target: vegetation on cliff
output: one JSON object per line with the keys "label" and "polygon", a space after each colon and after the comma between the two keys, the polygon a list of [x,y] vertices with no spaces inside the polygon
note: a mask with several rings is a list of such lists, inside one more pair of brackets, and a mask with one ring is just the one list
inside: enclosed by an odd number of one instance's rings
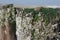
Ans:
{"label": "vegetation on cliff", "polygon": [[33,16],[32,23],[33,25],[33,22],[38,21],[39,17],[38,15],[40,11],[41,13],[41,14],[43,17],[43,22],[47,23],[45,24],[48,25],[48,23],[49,23],[56,18],[58,12],[56,11],[58,11],[56,7],[56,9],[50,8],[45,8],[41,7],[39,11],[37,11],[32,8],[31,9],[27,8],[24,9],[24,12],[28,13],[32,12],[32,18]]}
{"label": "vegetation on cliff", "polygon": [[[22,10],[23,12],[21,12],[21,10],[19,8],[18,9],[16,8],[14,9],[14,7],[12,6],[11,7],[9,5],[6,7],[6,6],[3,6],[3,8],[4,9],[3,12],[1,12],[2,13],[2,15],[0,15],[0,19],[1,21],[0,22],[1,22],[2,26],[4,25],[4,30],[3,31],[6,31],[7,30],[8,34],[11,35],[11,37],[10,40],[13,40],[14,38],[16,38],[16,34],[15,33],[16,32],[16,16],[18,14],[18,16],[25,20],[18,19],[24,22],[21,22],[21,24],[25,23],[26,20],[24,19],[26,17],[26,19],[31,19],[30,23],[33,25],[30,25],[30,26],[32,26],[32,28],[28,30],[28,27],[29,27],[29,23],[26,22],[27,24],[24,25],[22,26],[25,26],[28,31],[30,30],[31,32],[30,33],[31,33],[31,36],[32,37],[31,40],[34,40],[36,36],[35,36],[35,33],[36,33],[36,27],[38,31],[37,32],[39,32],[39,37],[36,37],[41,39],[42,35],[41,34],[42,34],[46,36],[48,33],[45,32],[46,31],[46,29],[45,30],[43,26],[45,26],[45,29],[48,24],[53,22],[56,19],[56,17],[59,17],[60,15],[58,16],[59,13],[58,12],[59,10],[57,8],[53,9],[53,8],[44,8],[44,7],[41,7],[41,8],[40,7],[38,11],[33,8],[26,8]],[[28,15],[29,13],[31,13],[31,15],[30,14],[31,18],[29,18],[29,16],[27,18],[25,14],[27,14]],[[40,23],[39,22],[42,20],[41,26],[40,26]],[[49,28],[47,28],[47,30],[49,30],[49,32],[51,32]],[[42,17],[43,18],[43,20],[42,19],[40,20],[40,17]],[[4,22],[8,23],[5,25]],[[7,19],[7,22],[6,22],[6,18],[9,18]],[[43,22],[45,23],[45,25],[43,25]],[[19,15],[21,15],[22,14],[22,17],[20,16]],[[49,26],[51,28],[51,24]],[[9,13],[8,10],[10,10]],[[26,31],[23,29],[23,31]],[[21,12],[21,14],[19,14]],[[8,27],[8,29],[6,29]],[[0,30],[1,32],[2,30]],[[17,27],[20,28],[20,27]],[[17,30],[20,31],[20,30]],[[13,36],[13,39],[12,36]],[[26,26],[26,25],[28,25]],[[42,27],[40,28],[40,27]],[[8,30],[10,30],[8,31]],[[22,8],[21,8],[22,9]],[[41,14],[41,15],[40,15]],[[25,16],[24,16],[25,15]],[[40,16],[39,16],[40,15]],[[24,17],[23,16],[24,16]],[[29,21],[29,20],[28,20]],[[20,22],[20,21],[19,21]],[[20,25],[20,24],[19,24]],[[1,25],[0,25],[1,26]],[[3,28],[2,28],[3,29]],[[33,29],[33,30],[32,30]],[[47,31],[48,32],[48,31]],[[1,35],[1,34],[0,34]],[[46,34],[46,35],[45,35]],[[7,35],[8,36],[8,35]],[[8,37],[7,37],[8,38]],[[3,39],[3,38],[2,38]],[[12,38],[12,39],[11,38]],[[8,39],[7,39],[8,40]],[[38,40],[39,40],[39,39]]]}

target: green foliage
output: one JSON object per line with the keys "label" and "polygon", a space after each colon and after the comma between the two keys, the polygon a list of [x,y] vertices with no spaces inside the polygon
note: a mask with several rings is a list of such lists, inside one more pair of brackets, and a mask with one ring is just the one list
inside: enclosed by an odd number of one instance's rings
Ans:
{"label": "green foliage", "polygon": [[34,11],[34,9],[32,8],[26,8],[25,7],[24,12],[29,13]]}
{"label": "green foliage", "polygon": [[34,40],[35,36],[34,37],[35,30],[34,28],[31,32],[31,38],[32,36],[31,40]]}
{"label": "green foliage", "polygon": [[52,21],[52,20],[56,18],[57,14],[57,9],[49,8],[44,8],[42,7],[39,12],[37,11],[36,11],[32,8],[26,8],[25,7],[24,12],[28,13],[32,12],[32,16],[33,18],[31,22],[33,26],[34,24],[34,22],[38,21],[39,17],[38,18],[38,13],[41,12],[42,12],[43,18],[43,22],[47,23],[44,25],[48,25],[48,23]]}
{"label": "green foliage", "polygon": [[40,12],[34,11],[33,10],[32,17],[33,17],[32,21],[32,25],[34,25],[34,22],[38,21],[39,18],[38,13]]}
{"label": "green foliage", "polygon": [[46,24],[44,25],[46,25],[51,21],[56,18],[57,13],[57,9],[49,8],[41,8],[40,12],[42,12],[44,20],[43,20]]}
{"label": "green foliage", "polygon": [[39,19],[38,14],[39,12],[36,11],[32,8],[26,8],[25,7],[24,12],[28,13],[32,12],[32,16],[33,18],[31,22],[33,26],[34,24],[34,22],[38,21],[38,17]]}

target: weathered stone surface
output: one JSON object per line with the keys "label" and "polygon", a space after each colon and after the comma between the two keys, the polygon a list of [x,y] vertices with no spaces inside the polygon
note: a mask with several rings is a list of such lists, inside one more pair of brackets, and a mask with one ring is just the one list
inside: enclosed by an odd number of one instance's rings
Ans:
{"label": "weathered stone surface", "polygon": [[[33,18],[33,16],[37,16],[37,14],[34,15],[32,15],[33,12],[29,12],[29,13],[24,12],[24,9],[23,8],[15,8],[10,5],[10,6],[8,5],[8,6],[4,6],[3,8],[0,9],[0,35],[1,37],[0,37],[0,40],[15,40],[16,37],[17,37],[17,40],[60,40],[60,20],[59,20],[59,17],[56,17],[56,19],[53,19],[53,21],[52,20],[50,20],[52,22],[48,23],[48,25],[45,25],[46,23],[43,21],[44,18],[43,18],[42,12],[38,12],[38,17],[36,19],[38,18],[38,20],[36,21],[34,18],[36,17]],[[16,28],[15,32],[13,29]],[[6,18],[9,18],[7,19],[7,22],[6,22]],[[14,22],[16,22],[16,24],[13,24]],[[35,13],[35,11],[38,11],[36,10],[34,11],[34,13]],[[8,20],[10,21],[8,22]],[[15,25],[14,27],[13,25]],[[59,21],[57,22],[57,21]],[[4,23],[6,23],[4,24]],[[15,33],[17,33],[15,34]],[[8,36],[8,35],[10,35]],[[12,36],[12,35],[14,35]],[[39,9],[38,9],[39,10]],[[36,13],[37,13],[37,12]],[[33,20],[34,19],[34,20]],[[11,28],[11,29],[10,29]],[[7,38],[7,39],[6,38]],[[9,38],[9,39],[8,38]]]}

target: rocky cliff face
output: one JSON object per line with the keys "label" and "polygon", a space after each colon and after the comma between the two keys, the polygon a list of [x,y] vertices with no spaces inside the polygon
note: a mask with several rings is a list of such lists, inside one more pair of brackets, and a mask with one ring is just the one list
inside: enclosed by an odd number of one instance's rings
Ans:
{"label": "rocky cliff face", "polygon": [[[41,7],[36,9],[35,8],[32,8],[32,9],[31,8],[24,8],[24,9],[23,8],[19,8],[9,5],[8,6],[7,5],[6,6],[3,6],[3,8],[0,9],[0,26],[1,26],[1,28],[0,28],[1,31],[0,32],[0,34],[3,34],[1,36],[2,37],[2,40],[4,40],[4,38],[7,40],[8,40],[8,38],[10,38],[9,40],[15,40],[15,38],[17,38],[17,40],[60,40],[60,12],[59,11],[60,11],[60,9],[58,8],[57,9],[53,9],[53,8],[43,8],[43,7]],[[1,30],[3,26],[4,30]],[[8,37],[5,37],[5,35]],[[8,35],[10,35],[9,37]],[[8,20],[6,21],[6,20]],[[8,31],[8,30],[10,30]],[[9,34],[7,35],[7,34]],[[9,22],[8,21],[9,21]],[[7,22],[8,22],[8,23]],[[9,27],[9,28],[8,27]],[[8,28],[8,29],[7,28]],[[7,30],[7,31],[6,31]],[[3,31],[3,32],[2,31]],[[2,32],[2,33],[1,32]],[[3,37],[4,37],[4,38]],[[7,39],[6,39],[7,38]]]}
{"label": "rocky cliff face", "polygon": [[[33,13],[33,11],[27,13],[26,12],[24,12],[24,10],[23,11],[19,11],[19,14],[17,14],[18,16],[16,16],[16,28],[17,28],[16,35],[17,35],[17,38],[18,40],[60,40],[59,36],[58,35],[59,35],[58,29],[59,30],[59,26],[58,25],[60,24],[58,22],[59,22],[59,17],[57,16],[58,12],[57,13],[53,14],[54,15],[56,14],[55,18],[53,18],[49,20],[47,19],[47,20],[50,21],[48,24],[46,21],[43,21],[45,17],[43,15],[45,15],[45,14],[42,14],[42,12],[36,12],[36,9],[35,12]],[[50,18],[52,15],[49,15]],[[34,18],[37,17],[37,18]],[[48,16],[46,15],[48,17]],[[34,16],[36,16],[34,17]],[[47,10],[46,11],[47,11]],[[53,12],[54,13],[54,12]],[[37,13],[37,14],[36,13]],[[35,14],[36,14],[36,15]],[[53,19],[53,20],[52,20]]]}
{"label": "rocky cliff face", "polygon": [[16,23],[15,26],[13,26],[14,24],[15,18],[14,9],[13,5],[5,5],[7,6],[2,6],[0,9],[0,33],[1,37],[0,35],[0,40],[15,40],[15,29]]}

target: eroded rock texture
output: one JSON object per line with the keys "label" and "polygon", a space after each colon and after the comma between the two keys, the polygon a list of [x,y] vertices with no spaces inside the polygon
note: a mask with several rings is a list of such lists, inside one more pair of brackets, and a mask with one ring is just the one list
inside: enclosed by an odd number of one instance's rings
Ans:
{"label": "eroded rock texture", "polygon": [[[60,38],[59,38],[59,29],[60,29],[59,27],[60,27],[58,22],[59,21],[59,18],[57,18],[58,16],[57,15],[55,19],[53,19],[53,21],[50,19],[50,22],[47,25],[45,25],[46,23],[43,21],[44,20],[44,18],[41,12],[38,12],[38,14],[36,14],[37,12],[34,12],[35,14],[33,14],[33,12],[26,13],[23,11],[21,10],[16,13],[20,13],[16,15],[16,28],[17,30],[16,30],[17,40],[60,40]],[[34,19],[35,17],[34,16],[37,16],[38,20],[36,21],[36,19]],[[18,10],[18,9],[17,9]],[[35,10],[36,11],[36,10]],[[36,15],[35,14],[36,14]]]}
{"label": "eroded rock texture", "polygon": [[59,13],[60,9],[59,8],[55,9],[51,8],[47,8],[39,7],[41,8],[37,7],[39,8],[21,8],[15,7],[11,5],[6,5],[1,8],[0,9],[0,40],[60,40],[60,11]]}
{"label": "eroded rock texture", "polygon": [[14,29],[16,25],[16,23],[14,27],[13,25],[15,24],[12,22],[16,21],[13,19],[15,19],[14,10],[14,8],[12,4],[8,5],[6,5],[1,7],[0,10],[0,33],[1,37],[0,35],[0,40],[15,40],[15,35],[14,37],[15,33],[13,30]]}

